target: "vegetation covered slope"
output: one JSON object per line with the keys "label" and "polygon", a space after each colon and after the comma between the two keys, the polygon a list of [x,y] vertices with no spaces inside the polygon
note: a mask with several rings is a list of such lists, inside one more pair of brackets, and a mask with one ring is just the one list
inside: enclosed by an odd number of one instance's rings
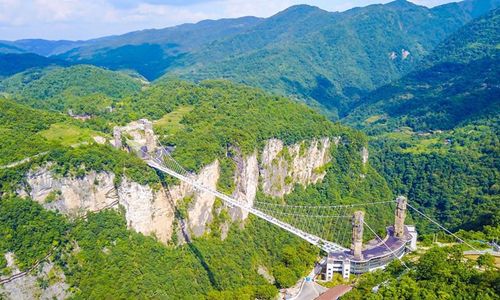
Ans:
{"label": "vegetation covered slope", "polygon": [[425,59],[420,69],[389,85],[379,89],[365,97],[363,104],[348,116],[345,121],[360,127],[367,127],[370,131],[383,130],[390,130],[402,126],[408,126],[416,130],[443,129],[450,129],[462,122],[490,114],[497,114],[500,108],[499,87],[500,48],[500,10],[496,10],[466,26],[450,37],[437,47],[434,52]]}
{"label": "vegetation covered slope", "polygon": [[[196,80],[206,78],[220,77],[307,99],[313,99],[328,108],[341,117],[345,115],[364,93],[398,78],[413,68],[420,59],[429,52],[451,32],[457,29],[473,17],[460,6],[456,4],[430,9],[404,1],[397,1],[382,5],[375,5],[354,9],[341,13],[331,13],[307,6],[296,6],[282,12],[266,20],[248,31],[228,39],[211,44],[197,52],[186,56],[187,66],[181,68],[177,71],[187,78]],[[479,6],[481,1],[469,2],[470,6]]]}
{"label": "vegetation covered slope", "polygon": [[[118,99],[139,92],[143,84],[139,79],[133,78],[125,74],[111,71],[88,65],[77,65],[65,68],[59,67],[52,67],[41,69],[34,69],[11,76],[0,83],[0,91],[9,94],[18,101],[36,108],[63,111],[70,109],[77,113],[99,113]],[[85,104],[91,107],[85,112]]]}
{"label": "vegetation covered slope", "polygon": [[499,209],[500,199],[498,185],[500,155],[498,117],[500,109],[498,68],[499,38],[499,11],[495,10],[467,25],[440,45],[422,64],[422,69],[368,95],[366,99],[367,104],[361,106],[345,119],[372,135],[371,140],[373,163],[397,193],[406,194],[421,207],[452,228],[480,229],[486,225],[499,226]]}
{"label": "vegetation covered slope", "polygon": [[6,54],[0,54],[0,79],[1,79],[32,68],[41,68],[46,67],[50,65],[58,65],[63,66],[68,65],[68,63],[60,60],[48,58],[38,55],[30,53],[22,53],[18,54],[14,53],[8,53]]}
{"label": "vegetation covered slope", "polygon": [[412,271],[408,271],[397,261],[391,265],[385,273],[378,271],[363,275],[357,283],[354,289],[342,298],[349,299],[402,299],[406,300],[415,299],[497,299],[500,294],[500,288],[498,284],[500,277],[498,270],[490,260],[494,258],[490,255],[482,256],[476,261],[464,257],[461,247],[435,247],[410,261],[406,260],[406,264]]}
{"label": "vegetation covered slope", "polygon": [[[421,135],[408,131],[384,134],[372,137],[370,143],[372,151],[372,164],[385,178],[395,193],[408,195],[409,199],[419,207],[435,217],[449,227],[456,230],[460,228],[478,230],[487,225],[500,227],[500,197],[499,190],[500,143],[499,138],[500,134],[499,119],[497,117],[473,122],[447,131]],[[430,225],[422,227],[422,231],[432,231],[435,227]]]}
{"label": "vegetation covered slope", "polygon": [[123,69],[134,69],[150,80],[157,78],[166,72],[180,74],[185,78],[196,80],[224,78],[307,100],[314,104],[319,103],[333,112],[332,117],[344,116],[364,93],[398,78],[413,68],[417,62],[449,34],[470,20],[497,6],[498,0],[487,1],[469,0],[459,3],[448,4],[430,9],[400,0],[383,5],[373,5],[340,13],[332,13],[308,6],[295,6],[267,19],[244,18],[214,21],[205,21],[158,30],[148,30],[83,42],[84,43],[56,57],[74,62],[94,64],[116,70]]}
{"label": "vegetation covered slope", "polygon": [[[53,212],[48,212],[33,202],[12,197],[18,183],[22,183],[31,164],[0,171],[2,197],[0,201],[0,253],[13,252],[21,269],[25,269],[55,246],[53,261],[63,270],[76,298],[171,297],[175,298],[244,299],[274,299],[278,288],[292,285],[312,267],[319,251],[278,228],[252,217],[242,230],[240,224],[233,224],[227,238],[221,242],[218,227],[205,236],[183,246],[163,245],[152,237],[147,237],[127,230],[123,213],[106,211],[91,215],[85,220],[69,220]],[[342,136],[342,143],[332,149],[333,162],[326,167],[328,175],[323,184],[306,188],[299,188],[285,200],[292,204],[307,200],[311,203],[351,203],[368,199],[390,200],[392,196],[383,179],[371,168],[361,164],[360,148],[366,144],[365,137],[358,132],[333,123],[304,105],[282,97],[273,96],[256,89],[221,81],[210,81],[196,84],[174,80],[162,82],[148,87],[134,97],[125,97],[117,101],[115,108],[84,122],[71,120],[62,114],[31,109],[7,99],[3,111],[11,111],[2,118],[4,127],[12,128],[22,126],[24,118],[34,114],[47,115],[49,119],[38,118],[34,126],[27,121],[25,127],[35,127],[29,141],[42,132],[53,129],[55,124],[69,124],[81,129],[93,128],[94,132],[105,135],[114,124],[120,124],[143,117],[158,121],[155,129],[165,143],[177,146],[173,154],[185,165],[194,171],[215,159],[230,160],[230,148],[238,147],[243,153],[251,152],[269,138],[280,138],[288,144],[325,136]],[[131,155],[102,146],[92,144],[73,147],[51,144],[50,154],[32,163],[40,164],[50,160],[56,164],[55,170],[64,176],[82,176],[89,170],[123,172],[139,183],[141,179],[127,173],[127,169],[147,180],[151,177],[161,180],[154,172],[143,169],[144,165]],[[274,283],[270,283],[258,272],[263,269],[274,277]],[[182,112],[175,122],[168,118],[178,111]],[[34,226],[38,228],[32,235],[28,229]],[[105,123],[102,129],[97,125]]]}
{"label": "vegetation covered slope", "polygon": [[[13,194],[17,188],[25,182],[26,173],[32,166],[52,162],[52,167],[55,172],[64,176],[80,176],[92,170],[97,171],[111,171],[118,175],[124,174],[136,181],[144,184],[149,183],[158,183],[159,179],[153,171],[147,167],[145,163],[135,157],[114,149],[110,146],[100,145],[94,141],[94,136],[107,137],[105,133],[92,130],[82,122],[74,120],[62,114],[29,108],[9,100],[0,98],[0,168],[0,196]],[[27,158],[32,160],[17,164]]]}
{"label": "vegetation covered slope", "polygon": [[244,17],[236,19],[207,20],[194,24],[185,24],[169,28],[144,30],[121,35],[86,41],[68,51],[54,53],[59,58],[75,62],[92,64],[117,70],[124,69],[132,69],[138,72],[148,79],[152,80],[159,77],[178,60],[188,52],[194,51],[203,45],[208,44],[218,39],[222,39],[231,36],[248,29],[259,23],[260,19],[253,17]]}

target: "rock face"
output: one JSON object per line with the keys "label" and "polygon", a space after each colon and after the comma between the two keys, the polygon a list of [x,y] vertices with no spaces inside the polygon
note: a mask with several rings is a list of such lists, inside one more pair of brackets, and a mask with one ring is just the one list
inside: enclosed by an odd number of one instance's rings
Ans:
{"label": "rock face", "polygon": [[285,147],[282,141],[276,139],[272,139],[267,142],[263,150],[261,162],[262,190],[265,194],[276,197],[282,197],[292,191],[295,184],[307,185],[316,183],[326,175],[326,171],[322,169],[330,160],[330,149],[331,143],[329,137],[324,139],[311,141],[309,146],[304,142]]}
{"label": "rock face", "polygon": [[[19,278],[0,286],[0,299],[11,299],[15,300],[22,299],[66,299],[70,296],[69,289],[69,285],[65,281],[65,275],[61,270],[55,267],[53,263],[49,262],[43,262],[37,270],[30,273],[25,276]],[[11,253],[6,253],[5,257],[7,261],[8,268],[11,270],[11,274],[16,274],[20,272],[14,261],[14,255]],[[49,283],[46,288],[41,288],[38,280],[43,280]],[[0,276],[2,279],[8,276]]]}
{"label": "rock face", "polygon": [[[33,170],[27,174],[28,187],[18,193],[28,195],[49,209],[56,209],[66,214],[80,215],[87,211],[95,211],[111,206],[121,205],[124,209],[128,227],[145,234],[153,234],[162,242],[168,242],[174,233],[175,210],[186,209],[185,219],[181,223],[186,225],[189,235],[200,236],[207,232],[214,215],[219,213],[220,209],[214,212],[215,197],[208,193],[197,191],[185,183],[181,182],[174,186],[155,188],[134,182],[124,177],[116,186],[115,174],[103,172],[90,172],[82,178],[58,177],[50,170],[50,164],[37,170]],[[330,161],[331,144],[338,145],[339,138],[332,139],[324,138],[286,146],[280,140],[274,139],[268,140],[260,156],[257,151],[247,156],[237,154],[233,159],[236,165],[234,176],[234,191],[231,197],[253,205],[258,189],[269,196],[282,197],[291,192],[296,184],[307,185],[317,183],[326,175],[325,165]],[[218,159],[204,167],[195,178],[200,183],[215,190],[220,176]],[[233,220],[246,220],[248,213],[237,208],[230,208],[229,213]],[[228,229],[227,223],[223,228]]]}
{"label": "rock face", "polygon": [[136,183],[124,178],[116,189],[114,184],[115,174],[103,172],[98,173],[90,172],[82,178],[63,177],[59,179],[47,166],[31,172],[26,176],[29,187],[25,193],[48,209],[56,209],[63,213],[71,215],[80,215],[88,211],[96,211],[117,204],[124,206],[128,227],[145,234],[154,234],[163,242],[169,241],[172,233],[173,206],[168,200],[167,195],[164,189],[154,190],[149,186]]}
{"label": "rock face", "polygon": [[[212,218],[212,211],[215,199],[215,197],[208,193],[199,191],[195,193],[194,198],[188,209],[188,223],[189,227],[195,236],[201,236],[206,230],[206,226]],[[201,183],[201,184],[214,190],[216,190],[219,177],[219,164],[217,160],[216,161],[202,169],[196,180]]]}
{"label": "rock face", "polygon": [[127,142],[127,146],[131,148],[130,150],[134,151],[139,152],[144,155],[147,153],[154,153],[157,148],[158,144],[158,140],[153,131],[153,123],[145,119],[140,119],[140,120],[131,122],[125,126],[121,127],[115,127],[113,130],[113,141],[112,143],[114,147],[120,149],[124,146],[122,142],[122,138],[126,137]]}
{"label": "rock face", "polygon": [[364,166],[365,165],[368,163],[369,156],[369,152],[367,148],[365,147],[363,147],[361,151],[362,162]]}
{"label": "rock face", "polygon": [[91,172],[82,178],[73,178],[67,177],[57,178],[49,169],[48,165],[37,170],[31,171],[27,176],[27,181],[29,185],[29,196],[36,201],[43,204],[46,208],[55,209],[68,214],[77,214],[88,211],[95,211],[104,207],[110,204],[118,198],[114,185],[114,174]]}
{"label": "rock face", "polygon": [[[236,173],[234,177],[235,183],[235,190],[231,196],[237,200],[245,202],[252,206],[256,196],[259,180],[259,167],[257,157],[257,152],[254,152],[253,154],[245,158],[239,155],[234,158],[236,165]],[[247,218],[248,212],[238,208],[231,208],[230,214],[233,220],[243,220]]]}
{"label": "rock face", "polygon": [[156,191],[147,185],[142,185],[124,178],[117,191],[119,202],[125,209],[125,215],[128,227],[145,234],[154,234],[161,241],[166,242],[170,240],[172,233],[172,221],[174,217],[174,209],[173,204],[168,200],[167,192],[162,188]]}

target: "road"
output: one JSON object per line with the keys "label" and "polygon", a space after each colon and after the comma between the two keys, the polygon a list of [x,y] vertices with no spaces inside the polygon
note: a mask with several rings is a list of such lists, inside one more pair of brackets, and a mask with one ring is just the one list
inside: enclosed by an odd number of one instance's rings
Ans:
{"label": "road", "polygon": [[309,282],[306,281],[303,286],[299,294],[294,298],[290,299],[291,300],[311,300],[316,299],[316,298],[327,290],[328,289],[320,285],[313,281],[309,281]]}

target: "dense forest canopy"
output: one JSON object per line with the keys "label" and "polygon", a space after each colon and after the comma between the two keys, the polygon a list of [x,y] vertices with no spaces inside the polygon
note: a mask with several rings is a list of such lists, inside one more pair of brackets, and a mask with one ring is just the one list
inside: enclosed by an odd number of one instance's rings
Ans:
{"label": "dense forest canopy", "polygon": [[120,99],[126,96],[141,91],[142,83],[140,80],[119,72],[114,72],[88,65],[77,65],[69,67],[52,67],[41,69],[35,68],[15,75],[3,80],[0,84],[0,91],[4,93],[13,95],[18,101],[27,104],[36,108],[41,108],[51,110],[66,111],[70,109],[78,110],[78,105],[89,102],[93,96],[110,98],[110,101]]}
{"label": "dense forest canopy", "polygon": [[439,220],[454,228],[480,229],[489,225],[498,226],[500,197],[498,193],[499,167],[499,140],[498,113],[500,108],[498,84],[500,78],[498,73],[500,32],[500,11],[497,9],[470,23],[448,38],[431,53],[417,70],[397,81],[379,89],[366,96],[365,102],[344,120],[348,123],[356,126],[371,135],[370,141],[374,166],[387,180],[393,191],[407,195],[423,208],[437,216]]}
{"label": "dense forest canopy", "polygon": [[[243,223],[228,223],[228,236],[222,239],[221,224],[229,220],[227,209],[217,199],[208,232],[186,244],[178,244],[178,235],[167,243],[131,230],[123,207],[70,218],[19,194],[27,188],[27,173],[44,166],[58,178],[83,178],[91,172],[114,173],[116,189],[125,177],[154,191],[179,182],[152,169],[134,154],[111,147],[113,128],[144,118],[153,121],[154,131],[176,160],[193,173],[217,160],[221,163],[217,189],[230,195],[235,189],[234,171],[239,167],[234,157],[261,151],[268,139],[280,139],[287,146],[299,143],[301,152],[311,141],[326,137],[339,142],[329,149],[330,162],[315,171],[327,173],[317,184],[296,185],[291,193],[274,199],[258,189],[256,201],[302,205],[353,204],[393,200],[397,194],[407,196],[411,204],[478,248],[485,246],[487,242],[500,239],[500,148],[499,55],[500,35],[498,0],[471,0],[428,8],[400,0],[336,13],[305,5],[294,6],[269,18],[244,18],[207,21],[158,30],[148,30],[87,41],[56,41],[28,40],[0,43],[0,276],[12,275],[5,254],[12,253],[21,272],[46,256],[63,273],[75,299],[144,297],[153,298],[234,299],[274,299],[279,289],[291,286],[310,271],[322,252],[288,233],[252,216]],[[463,256],[464,247],[431,247],[438,228],[411,211],[406,222],[417,224],[420,250],[404,260],[404,266],[397,260],[385,270],[364,275],[351,282],[356,286],[346,299],[382,299],[499,298],[498,271],[491,256]],[[366,207],[367,221],[381,236],[394,217],[393,202],[384,210]],[[187,212],[188,196],[174,211],[176,229]],[[454,239],[439,233],[440,242],[453,243]],[[369,148],[368,164],[361,161]],[[38,284],[45,287],[50,283],[42,279]],[[286,150],[279,154],[289,160]],[[349,248],[350,237],[343,242]],[[374,236],[367,232],[365,240]]]}

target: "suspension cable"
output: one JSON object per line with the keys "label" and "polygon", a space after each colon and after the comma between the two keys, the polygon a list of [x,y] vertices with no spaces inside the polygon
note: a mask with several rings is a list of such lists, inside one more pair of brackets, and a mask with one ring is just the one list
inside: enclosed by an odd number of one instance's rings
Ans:
{"label": "suspension cable", "polygon": [[476,251],[480,251],[468,243],[466,242],[455,234],[450,231],[441,225],[436,221],[432,219],[425,214],[414,207],[408,203],[407,204],[407,205],[419,214],[436,225],[441,229],[447,233],[451,235],[461,242],[465,244]]}
{"label": "suspension cable", "polygon": [[273,203],[266,202],[260,201],[254,201],[255,204],[260,204],[272,206],[285,206],[293,208],[320,208],[322,209],[327,208],[348,207],[352,207],[365,206],[381,204],[388,203],[392,203],[396,202],[393,200],[389,200],[391,201],[381,201],[366,203],[360,203],[341,205],[331,205],[323,206],[303,205],[292,205]]}

